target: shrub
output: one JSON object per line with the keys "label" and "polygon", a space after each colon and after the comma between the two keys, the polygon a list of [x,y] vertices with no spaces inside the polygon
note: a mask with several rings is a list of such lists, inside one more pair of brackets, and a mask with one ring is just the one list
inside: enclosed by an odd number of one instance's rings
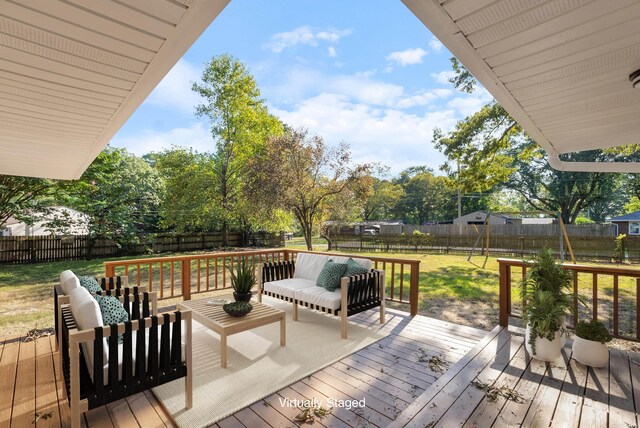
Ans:
{"label": "shrub", "polygon": [[612,336],[602,321],[592,320],[588,322],[583,321],[579,321],[576,327],[575,332],[576,335],[581,338],[587,340],[603,343],[603,344],[612,340]]}

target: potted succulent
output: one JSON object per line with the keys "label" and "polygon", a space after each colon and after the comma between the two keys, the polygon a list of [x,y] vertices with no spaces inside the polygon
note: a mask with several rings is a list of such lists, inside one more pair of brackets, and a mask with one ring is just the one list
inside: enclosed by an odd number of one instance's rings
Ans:
{"label": "potted succulent", "polygon": [[554,259],[551,250],[543,249],[535,259],[535,264],[530,267],[525,278],[521,282],[521,294],[524,303],[523,312],[523,320],[526,324],[526,336],[525,345],[528,352],[535,358],[545,361],[554,361],[560,357],[563,344],[562,338],[566,334],[565,327],[565,316],[572,312],[571,295],[570,296],[572,274],[561,267]]}
{"label": "potted succulent", "polygon": [[243,259],[236,264],[235,272],[230,268],[228,268],[231,277],[231,281],[234,291],[233,296],[237,302],[249,302],[252,295],[251,290],[256,283],[256,278],[254,265],[249,263],[246,259]]}
{"label": "potted succulent", "polygon": [[609,362],[609,352],[606,343],[612,340],[612,336],[602,321],[592,320],[588,322],[581,321],[576,324],[574,341],[572,346],[573,358],[582,364],[593,367],[603,367]]}

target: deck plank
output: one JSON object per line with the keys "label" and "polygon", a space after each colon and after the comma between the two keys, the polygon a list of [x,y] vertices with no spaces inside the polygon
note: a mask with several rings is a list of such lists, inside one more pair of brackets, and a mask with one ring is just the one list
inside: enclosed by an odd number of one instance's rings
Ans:
{"label": "deck plank", "polygon": [[563,364],[549,365],[545,365],[545,374],[541,383],[535,394],[531,404],[522,423],[523,426],[531,426],[535,425],[548,427],[550,425],[558,399],[560,395],[563,384],[568,374],[567,368],[570,354],[570,350],[566,347],[563,353]]}
{"label": "deck plank", "polygon": [[578,427],[579,423],[581,410],[586,383],[587,373],[586,367],[572,359],[568,363],[567,372],[556,406],[551,423],[551,427]]}
{"label": "deck plank", "polygon": [[636,413],[636,424],[640,426],[640,354],[633,352],[629,353],[631,376],[634,398],[634,406]]}
{"label": "deck plank", "polygon": [[[316,391],[307,385],[300,381],[279,392],[279,395],[284,398],[294,398],[298,395],[310,400],[314,398],[320,401],[323,398]],[[343,420],[337,417],[332,408],[331,413],[324,419],[320,420],[320,424],[331,428],[335,427],[342,428],[351,426]],[[321,402],[321,406],[328,409],[327,400]]]}
{"label": "deck plank", "polygon": [[170,416],[162,406],[158,400],[155,396],[152,391],[148,390],[143,392],[143,393],[149,402],[153,407],[153,409],[162,421],[166,427],[173,428],[177,426],[170,417]]}
{"label": "deck plank", "polygon": [[13,401],[19,354],[19,349],[21,338],[14,338],[4,343],[2,357],[0,361],[0,389],[3,393],[4,398],[0,400],[0,427],[4,428],[9,427],[13,408]]}
{"label": "deck plank", "polygon": [[139,393],[125,399],[134,416],[138,423],[142,427],[158,427],[165,426],[164,422],[156,412],[145,394]]}
{"label": "deck plank", "polygon": [[622,426],[634,426],[636,423],[636,416],[634,410],[633,390],[631,383],[631,376],[628,356],[617,349],[611,349],[610,353],[609,400],[609,412],[611,420]]}
{"label": "deck plank", "polygon": [[[483,427],[492,425],[507,401],[504,397],[499,396],[493,401],[489,400],[485,394],[468,419],[464,422],[463,426],[472,427]],[[520,391],[516,386],[525,372],[528,366],[525,354],[524,346],[520,346],[517,352],[501,375],[495,380],[494,385],[497,387],[503,387],[516,388]]]}
{"label": "deck plank", "polygon": [[608,420],[609,408],[608,404],[609,398],[609,366],[602,368],[588,368],[587,380],[585,394],[581,414],[580,422],[581,426],[603,427],[608,426]]}
{"label": "deck plank", "polygon": [[[70,427],[70,409],[66,397],[64,378],[61,370],[60,353],[53,353],[53,366],[55,379],[56,391],[58,399],[58,406],[62,428],[66,428]],[[50,345],[53,351],[56,346],[56,340],[55,336],[50,336]],[[81,417],[81,420],[84,424],[85,419]]]}
{"label": "deck plank", "polygon": [[18,364],[16,376],[13,410],[11,418],[11,426],[22,427],[32,426],[35,419],[35,372],[36,368],[35,361],[35,341],[20,343]]}
{"label": "deck plank", "polygon": [[487,361],[491,360],[491,353],[502,348],[501,344],[505,344],[510,338],[510,334],[506,328],[497,327],[482,340],[462,359],[452,367],[408,407],[402,412],[391,426],[398,427],[409,425],[426,426],[435,420],[434,415],[430,414],[433,408],[430,404],[436,398],[449,401],[458,398],[451,393],[461,382],[467,384],[473,379],[479,370],[486,365]]}
{"label": "deck plank", "polygon": [[[518,336],[511,336],[509,342],[505,344],[487,360],[485,366],[478,365],[478,371],[468,368],[465,376],[459,375],[457,382],[450,383],[445,390],[445,394],[438,395],[432,402],[436,406],[429,413],[440,426],[448,427],[453,426],[462,426],[478,405],[486,396],[486,391],[471,384],[472,380],[492,386],[502,374],[518,351],[523,347],[523,339]],[[456,397],[452,403],[449,397]],[[481,361],[481,356],[475,361]]]}
{"label": "deck plank", "polygon": [[36,340],[36,408],[36,412],[40,416],[35,425],[39,428],[44,427],[53,427],[60,426],[61,422],[55,380],[51,342],[49,337],[42,337]]}

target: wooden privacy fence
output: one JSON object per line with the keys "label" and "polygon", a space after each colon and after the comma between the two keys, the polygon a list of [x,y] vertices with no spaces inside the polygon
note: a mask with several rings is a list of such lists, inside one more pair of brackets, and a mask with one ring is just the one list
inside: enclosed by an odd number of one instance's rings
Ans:
{"label": "wooden privacy fence", "polygon": [[[24,263],[78,260],[93,258],[128,255],[139,255],[151,253],[194,251],[201,250],[209,250],[222,247],[222,235],[218,233],[200,233],[196,234],[148,234],[140,237],[140,243],[122,246],[110,239],[98,239],[91,241],[87,235],[59,236],[0,237],[0,263]],[[258,233],[249,237],[249,244],[261,246],[284,246],[283,235]],[[238,233],[230,233],[228,237],[229,246],[239,247],[244,244],[242,234]]]}
{"label": "wooden privacy fence", "polygon": [[[342,235],[331,237],[331,249],[339,251],[392,252],[431,252],[436,253],[467,252],[474,248],[478,235],[416,235],[394,236],[388,235],[366,236],[353,236]],[[491,234],[489,242],[489,252],[494,255],[527,257],[538,253],[541,248],[559,249],[560,235],[521,236],[495,235]],[[569,236],[572,248],[577,258],[589,260],[597,260],[610,261],[614,255],[615,243],[614,237],[598,236]],[[640,261],[640,239],[626,237],[624,241],[623,258],[629,261]],[[484,251],[485,236],[482,236],[476,248],[476,255]]]}
{"label": "wooden privacy fence", "polygon": [[[192,295],[209,291],[231,289],[231,284],[229,272],[239,261],[244,260],[254,264],[257,275],[263,262],[269,262],[295,259],[298,253],[306,251],[282,249],[210,253],[205,254],[112,261],[104,262],[105,276],[127,275],[129,279],[129,284],[144,285],[151,291],[157,291],[160,299],[178,298],[189,300]],[[375,269],[386,270],[386,300],[410,305],[411,315],[417,314],[419,297],[419,260],[387,258],[383,257],[368,257],[373,263]],[[336,253],[321,253],[332,255]]]}
{"label": "wooden privacy fence", "polygon": [[[382,234],[401,234],[410,235],[416,230],[422,233],[427,233],[433,235],[462,235],[476,237],[483,225],[473,225],[439,224],[437,225],[403,225],[399,227],[403,228],[398,232],[398,226],[381,226],[381,230]],[[491,235],[526,236],[560,236],[559,224],[492,224],[490,225]],[[615,225],[609,224],[565,224],[568,236],[602,236],[615,237],[617,229]]]}
{"label": "wooden privacy fence", "polygon": [[[619,267],[600,267],[583,265],[563,264],[563,268],[573,273],[573,301],[574,309],[579,319],[591,319],[603,321],[615,337],[640,342],[640,269],[635,269]],[[500,325],[507,326],[510,318],[521,318],[523,305],[519,293],[519,283],[526,275],[528,264],[520,260],[504,259],[498,259],[500,280]],[[570,327],[575,325],[576,319],[570,319]],[[584,301],[585,305],[579,303],[579,297]]]}

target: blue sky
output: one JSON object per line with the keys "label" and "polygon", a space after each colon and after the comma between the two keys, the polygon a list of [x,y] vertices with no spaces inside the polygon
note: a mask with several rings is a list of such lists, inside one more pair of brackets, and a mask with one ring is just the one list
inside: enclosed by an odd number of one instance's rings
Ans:
{"label": "blue sky", "polygon": [[245,63],[256,79],[270,111],[286,123],[295,127],[303,126],[323,137],[329,145],[348,142],[355,162],[377,161],[387,165],[393,175],[410,166],[426,165],[436,170],[445,160],[431,143],[433,128],[452,129],[457,121],[474,112],[492,98],[483,88],[471,95],[458,92],[446,81],[451,74],[450,54],[400,0],[233,0],[169,73],[112,140],[112,145],[125,148],[139,155],[168,148],[173,144],[192,147],[199,151],[210,151],[213,147],[207,120],[195,117],[194,108],[200,98],[190,90],[191,82],[199,80],[205,63],[215,55],[229,53]]}

